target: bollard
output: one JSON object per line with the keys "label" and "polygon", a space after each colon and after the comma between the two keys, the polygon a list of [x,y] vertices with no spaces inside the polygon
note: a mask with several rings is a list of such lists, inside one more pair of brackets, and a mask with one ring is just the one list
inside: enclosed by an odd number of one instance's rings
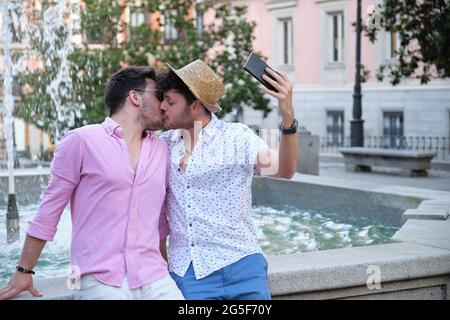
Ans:
{"label": "bollard", "polygon": [[319,175],[319,145],[320,141],[319,136],[313,135],[303,126],[301,126],[298,133],[299,145],[299,155],[297,165],[297,171],[304,174]]}

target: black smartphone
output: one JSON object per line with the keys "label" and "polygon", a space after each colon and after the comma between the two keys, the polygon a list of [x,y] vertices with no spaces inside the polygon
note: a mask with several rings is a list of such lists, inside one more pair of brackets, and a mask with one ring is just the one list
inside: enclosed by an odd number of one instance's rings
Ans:
{"label": "black smartphone", "polygon": [[275,80],[272,76],[265,71],[265,70],[268,66],[270,68],[263,60],[258,57],[255,53],[251,52],[246,61],[243,67],[244,71],[245,70],[257,80],[270,90],[274,91],[275,92],[279,92],[272,85],[262,78],[262,75],[265,74],[272,79]]}

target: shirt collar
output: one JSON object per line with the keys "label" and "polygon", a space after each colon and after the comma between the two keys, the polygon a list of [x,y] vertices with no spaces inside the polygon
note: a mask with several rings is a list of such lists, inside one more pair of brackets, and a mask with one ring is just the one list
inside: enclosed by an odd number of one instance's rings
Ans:
{"label": "shirt collar", "polygon": [[216,115],[212,114],[211,120],[210,121],[206,127],[202,129],[203,135],[203,140],[205,143],[209,143],[215,135],[221,124],[221,120],[218,119]]}
{"label": "shirt collar", "polygon": [[120,125],[111,118],[107,116],[102,124],[106,131],[110,136],[113,136],[114,133],[117,128],[120,128]]}
{"label": "shirt collar", "polygon": [[[120,125],[116,122],[110,117],[106,117],[103,123],[102,124],[106,131],[110,136],[117,135],[118,137],[122,137],[121,132],[122,129],[121,129]],[[150,137],[151,135],[151,131],[149,130],[145,130],[143,134],[144,137]]]}
{"label": "shirt collar", "polygon": [[[221,120],[219,120],[215,114],[211,114],[211,119],[209,123],[203,128],[201,129],[200,134],[202,138],[205,143],[209,143],[215,135],[221,124]],[[176,129],[173,134],[171,138],[172,142],[180,142],[182,138],[182,134],[181,136],[182,130],[180,129]]]}

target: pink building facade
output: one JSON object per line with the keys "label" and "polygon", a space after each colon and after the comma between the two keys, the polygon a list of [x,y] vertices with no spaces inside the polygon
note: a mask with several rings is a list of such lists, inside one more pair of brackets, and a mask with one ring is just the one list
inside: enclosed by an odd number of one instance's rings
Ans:
{"label": "pink building facade", "polygon": [[[254,50],[267,57],[270,65],[288,74],[294,86],[294,100],[296,115],[300,123],[314,134],[318,135],[333,145],[344,143],[350,135],[350,120],[352,119],[353,91],[355,72],[355,48],[356,38],[355,27],[351,25],[356,21],[356,0],[239,0],[234,3],[248,6],[248,19],[256,22]],[[387,136],[387,143],[392,144],[399,143],[397,137],[428,137],[439,138],[443,148],[447,149],[447,161],[450,136],[450,79],[436,79],[424,86],[414,80],[407,80],[394,87],[389,82],[387,77],[382,83],[375,78],[379,65],[384,64],[396,63],[395,50],[398,44],[397,35],[381,31],[377,41],[373,44],[363,34],[361,62],[369,73],[369,77],[363,85],[363,113],[365,136]],[[275,127],[279,120],[276,110],[264,119],[259,112],[246,109],[243,121],[250,125],[264,128]],[[378,0],[362,0],[363,23],[367,23],[367,13]]]}

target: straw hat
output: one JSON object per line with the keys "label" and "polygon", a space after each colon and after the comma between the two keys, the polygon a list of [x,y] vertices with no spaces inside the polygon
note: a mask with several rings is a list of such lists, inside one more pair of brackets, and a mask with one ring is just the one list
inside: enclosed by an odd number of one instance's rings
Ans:
{"label": "straw hat", "polygon": [[201,60],[197,60],[177,70],[167,64],[170,69],[176,73],[187,86],[195,97],[212,113],[219,112],[222,110],[218,103],[220,99],[224,94],[225,90],[224,86],[220,78],[206,63]]}

